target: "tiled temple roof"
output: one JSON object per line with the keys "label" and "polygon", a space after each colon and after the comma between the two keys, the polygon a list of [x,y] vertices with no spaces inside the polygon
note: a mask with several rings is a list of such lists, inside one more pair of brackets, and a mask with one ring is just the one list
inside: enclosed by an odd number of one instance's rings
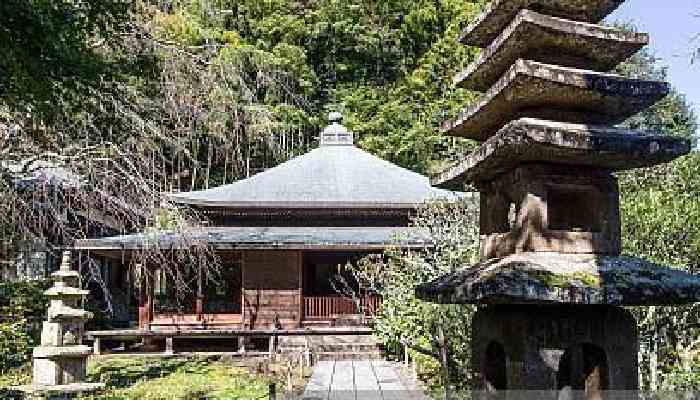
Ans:
{"label": "tiled temple roof", "polygon": [[429,232],[417,228],[395,227],[216,227],[214,228],[198,228],[180,232],[172,232],[166,231],[149,234],[138,234],[96,239],[81,240],[76,242],[75,250],[88,250],[92,252],[106,254],[124,251],[145,250],[150,248],[167,249],[184,249],[196,243],[207,243],[215,249],[224,250],[236,250],[285,249],[292,250],[315,249],[352,250],[362,251],[383,249],[395,245],[405,248],[422,248],[433,245]]}
{"label": "tiled temple roof", "polygon": [[457,199],[459,193],[432,187],[427,177],[392,164],[354,146],[352,136],[338,121],[340,117],[336,114],[336,120],[321,134],[321,147],[244,180],[212,189],[176,194],[171,197],[178,203],[204,207],[229,208],[411,208],[430,199]]}

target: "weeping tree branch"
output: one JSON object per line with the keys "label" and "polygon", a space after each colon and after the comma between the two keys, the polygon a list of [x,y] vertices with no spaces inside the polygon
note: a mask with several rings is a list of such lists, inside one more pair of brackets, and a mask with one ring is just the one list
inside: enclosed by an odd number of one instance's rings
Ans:
{"label": "weeping tree branch", "polygon": [[[58,113],[49,120],[42,115],[16,110],[0,101],[0,231],[4,243],[39,240],[54,249],[73,246],[76,240],[105,235],[151,232],[166,229],[180,235],[183,244],[177,253],[157,245],[134,253],[127,262],[133,274],[138,266],[159,265],[183,298],[192,293],[192,284],[184,276],[183,267],[196,268],[206,281],[218,279],[217,257],[207,243],[198,243],[192,234],[205,218],[198,211],[179,207],[167,193],[210,187],[249,175],[250,171],[269,167],[304,149],[314,135],[316,127],[304,113],[312,110],[299,81],[290,68],[263,52],[240,49],[224,51],[223,47],[190,48],[158,38],[150,25],[135,15],[127,31],[116,40],[95,40],[91,49],[116,60],[119,65],[153,62],[154,78],[134,77],[133,81],[101,80],[92,87],[84,87],[78,105],[73,98],[61,98]],[[106,291],[95,262],[84,265],[91,278]],[[286,121],[286,109],[296,110],[295,119]]]}

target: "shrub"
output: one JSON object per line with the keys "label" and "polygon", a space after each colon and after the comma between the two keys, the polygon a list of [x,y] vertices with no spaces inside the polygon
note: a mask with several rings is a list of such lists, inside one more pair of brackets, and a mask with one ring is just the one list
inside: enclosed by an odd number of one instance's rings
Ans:
{"label": "shrub", "polygon": [[47,308],[47,300],[43,293],[49,285],[48,281],[25,281],[21,282],[0,283],[0,373],[3,373],[9,369],[19,367],[29,360],[31,348],[39,341],[39,323]]}
{"label": "shrub", "polygon": [[433,246],[420,250],[403,251],[398,247],[387,250],[384,254],[371,256],[361,260],[354,272],[363,289],[370,290],[383,296],[383,306],[374,321],[374,331],[390,352],[399,353],[406,344],[409,354],[417,363],[419,373],[429,386],[438,387],[445,384],[440,377],[442,372],[437,356],[442,345],[439,328],[447,340],[447,348],[451,383],[459,389],[469,380],[470,322],[474,307],[462,305],[441,305],[419,300],[415,294],[416,286],[455,271],[473,263],[478,259],[479,239],[477,217],[478,199],[469,197],[462,201],[454,203],[440,201],[430,202],[419,208],[412,221],[412,226],[424,229],[432,236]]}

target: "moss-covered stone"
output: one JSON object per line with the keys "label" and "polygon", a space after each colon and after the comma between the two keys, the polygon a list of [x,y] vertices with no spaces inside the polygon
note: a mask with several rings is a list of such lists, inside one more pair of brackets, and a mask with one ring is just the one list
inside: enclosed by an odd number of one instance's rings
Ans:
{"label": "moss-covered stone", "polygon": [[417,290],[418,297],[442,303],[492,304],[520,304],[543,303],[627,305],[670,305],[690,303],[700,301],[700,277],[682,271],[665,268],[637,258],[589,255],[577,255],[553,253],[519,253],[501,259],[491,260],[445,277],[435,282],[420,286]]}

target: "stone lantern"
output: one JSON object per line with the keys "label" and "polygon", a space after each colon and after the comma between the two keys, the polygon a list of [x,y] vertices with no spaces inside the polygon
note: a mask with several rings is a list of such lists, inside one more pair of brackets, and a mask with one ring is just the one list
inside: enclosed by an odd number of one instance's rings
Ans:
{"label": "stone lantern", "polygon": [[44,293],[50,300],[47,320],[43,322],[40,346],[33,350],[33,381],[31,386],[20,387],[19,390],[36,395],[47,396],[51,398],[64,398],[72,394],[92,391],[100,388],[104,385],[97,383],[85,383],[88,356],[92,354],[92,348],[82,344],[85,321],[93,317],[91,313],[82,309],[80,300],[90,292],[79,289],[79,273],[71,269],[70,252],[64,252],[60,270],[52,274],[54,285]]}
{"label": "stone lantern", "polygon": [[485,92],[481,100],[442,125],[442,132],[483,142],[480,148],[437,177],[437,184],[451,187],[468,184],[480,190],[481,263],[417,288],[418,297],[434,302],[480,304],[472,325],[472,371],[478,374],[476,396],[493,396],[503,392],[511,399],[524,392],[539,399],[581,398],[598,399],[606,392],[633,393],[639,389],[637,355],[639,345],[635,320],[623,306],[672,305],[700,301],[700,279],[681,271],[668,269],[637,258],[621,256],[621,230],[617,171],[652,166],[670,161],[691,151],[689,140],[609,127],[621,122],[665,97],[670,89],[667,83],[624,78],[607,72],[648,43],[648,35],[596,25],[621,4],[622,0],[495,0],[461,35],[460,42],[484,48],[480,57],[455,78],[456,85]]}

